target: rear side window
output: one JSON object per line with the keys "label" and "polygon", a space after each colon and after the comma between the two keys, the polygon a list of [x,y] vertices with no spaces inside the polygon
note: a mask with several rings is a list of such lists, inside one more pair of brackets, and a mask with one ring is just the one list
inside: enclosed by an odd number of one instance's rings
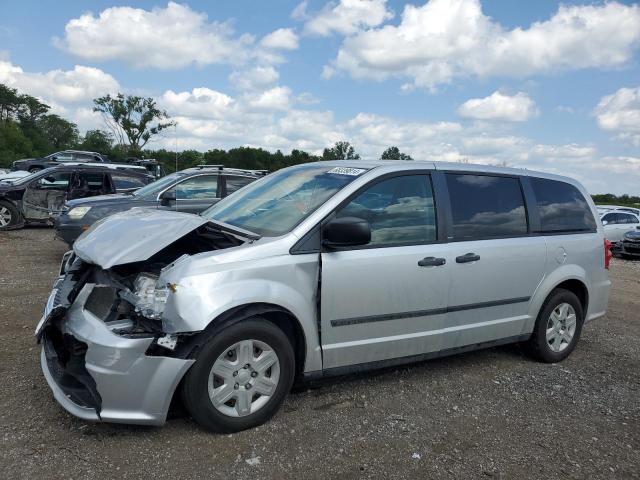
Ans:
{"label": "rear side window", "polygon": [[453,220],[453,230],[452,235],[454,240],[469,240],[498,237],[521,236],[528,232],[526,212],[520,183],[517,178],[467,174],[446,174]]}
{"label": "rear side window", "polygon": [[233,176],[226,176],[226,194],[229,195],[234,192],[247,185],[256,179],[251,177]]}
{"label": "rear side window", "polygon": [[118,190],[135,189],[140,188],[146,184],[144,178],[129,176],[123,173],[112,173],[112,179],[116,189]]}
{"label": "rear side window", "polygon": [[592,231],[596,229],[595,219],[587,202],[581,192],[574,186],[566,182],[531,177],[530,182],[534,192],[539,213],[541,226],[540,233]]}

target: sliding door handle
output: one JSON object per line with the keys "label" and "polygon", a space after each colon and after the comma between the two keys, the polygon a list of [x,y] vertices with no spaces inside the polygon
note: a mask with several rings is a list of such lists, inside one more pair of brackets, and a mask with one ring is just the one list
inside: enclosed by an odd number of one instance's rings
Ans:
{"label": "sliding door handle", "polygon": [[445,258],[427,257],[426,257],[419,261],[418,260],[418,265],[422,267],[431,266],[441,266],[445,264],[446,262]]}
{"label": "sliding door handle", "polygon": [[472,262],[480,260],[480,256],[474,253],[468,253],[463,255],[456,257],[456,262],[459,263],[465,263]]}

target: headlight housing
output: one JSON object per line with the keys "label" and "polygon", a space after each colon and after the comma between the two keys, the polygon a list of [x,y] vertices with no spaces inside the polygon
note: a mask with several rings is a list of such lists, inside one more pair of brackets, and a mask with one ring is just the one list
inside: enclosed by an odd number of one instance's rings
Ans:
{"label": "headlight housing", "polygon": [[136,311],[145,317],[157,320],[161,319],[169,293],[169,286],[160,282],[157,276],[149,273],[141,273],[136,279],[134,283],[134,288],[137,299],[135,306]]}
{"label": "headlight housing", "polygon": [[77,206],[79,207],[75,207],[68,211],[67,215],[68,213],[69,218],[76,220],[83,218],[89,211],[92,208],[88,206]]}

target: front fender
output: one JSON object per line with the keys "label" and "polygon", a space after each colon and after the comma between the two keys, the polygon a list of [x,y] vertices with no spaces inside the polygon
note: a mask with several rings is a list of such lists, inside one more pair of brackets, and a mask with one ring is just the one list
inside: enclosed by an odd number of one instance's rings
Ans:
{"label": "front fender", "polygon": [[209,324],[229,310],[239,307],[259,303],[265,303],[279,306],[289,311],[297,320],[305,336],[307,357],[305,361],[305,371],[318,370],[322,368],[321,353],[317,328],[315,293],[317,278],[317,267],[309,265],[288,265],[287,274],[281,272],[287,280],[287,284],[277,279],[252,279],[242,278],[242,273],[232,270],[215,274],[193,276],[180,279],[176,286],[176,291],[168,297],[163,316],[163,328],[168,333],[194,332],[205,330]]}

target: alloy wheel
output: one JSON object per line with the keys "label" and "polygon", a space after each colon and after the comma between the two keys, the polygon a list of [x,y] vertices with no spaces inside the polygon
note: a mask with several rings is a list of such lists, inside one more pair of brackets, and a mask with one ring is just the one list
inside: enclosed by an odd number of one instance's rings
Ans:
{"label": "alloy wheel", "polygon": [[546,333],[546,339],[549,346],[553,352],[561,352],[569,346],[576,332],[577,320],[574,308],[568,303],[561,303],[554,309],[548,319]]}
{"label": "alloy wheel", "polygon": [[276,391],[280,374],[280,364],[276,352],[267,344],[261,341],[248,339],[240,341],[232,345],[221,354],[214,363],[208,376],[208,393],[214,408],[225,415],[233,417],[242,417],[254,413],[262,408]]}
{"label": "alloy wheel", "polygon": [[12,219],[12,215],[10,210],[6,207],[2,206],[0,206],[0,227],[5,227],[9,225],[10,225]]}

